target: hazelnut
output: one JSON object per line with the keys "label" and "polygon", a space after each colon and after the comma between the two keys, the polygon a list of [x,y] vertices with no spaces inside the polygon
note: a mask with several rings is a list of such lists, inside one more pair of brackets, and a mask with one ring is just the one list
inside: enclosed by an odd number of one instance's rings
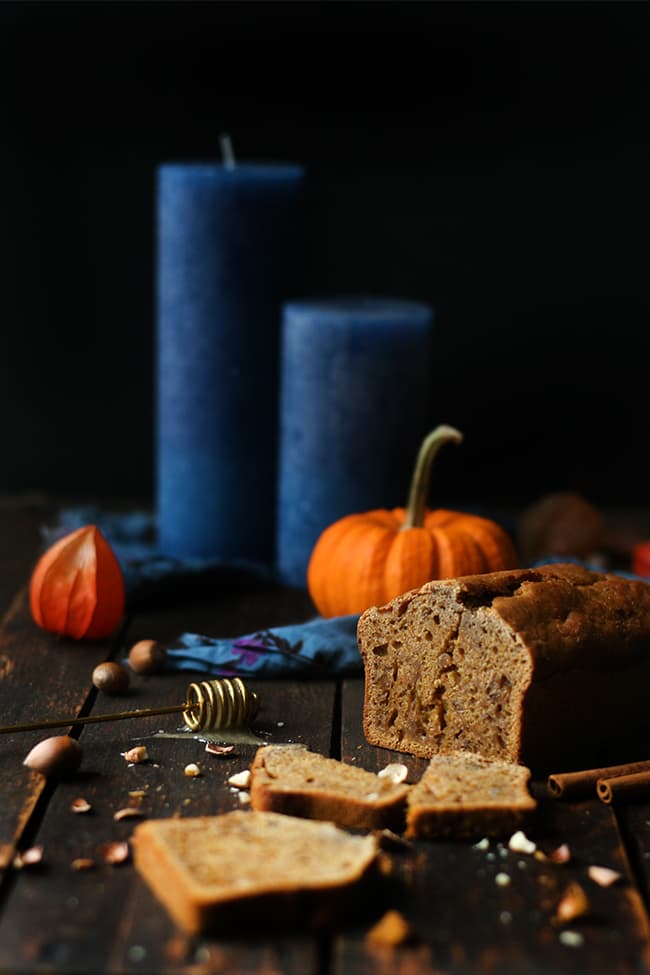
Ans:
{"label": "hazelnut", "polygon": [[162,645],[153,640],[147,639],[138,642],[134,644],[129,652],[128,659],[129,665],[134,672],[144,674],[156,673],[163,669],[166,657],[166,650]]}
{"label": "hazelnut", "polygon": [[81,762],[82,754],[82,748],[77,740],[65,735],[61,735],[44,739],[32,748],[22,763],[29,768],[46,776],[63,778],[76,772]]}
{"label": "hazelnut", "polygon": [[541,497],[522,512],[517,529],[519,549],[526,563],[550,556],[569,556],[584,558],[599,550],[603,542],[605,528],[603,515],[599,509],[581,495],[571,491],[559,491]]}
{"label": "hazelnut", "polygon": [[130,679],[128,672],[123,666],[115,662],[106,661],[97,665],[94,669],[92,675],[92,682],[95,687],[105,693],[111,695],[120,695],[126,693],[129,687]]}

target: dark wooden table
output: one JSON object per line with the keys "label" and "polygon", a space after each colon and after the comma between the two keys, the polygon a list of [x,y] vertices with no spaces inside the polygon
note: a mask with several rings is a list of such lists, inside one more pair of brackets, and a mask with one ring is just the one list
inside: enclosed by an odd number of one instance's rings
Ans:
{"label": "dark wooden table", "polygon": [[[595,799],[570,803],[549,799],[543,782],[535,783],[540,812],[527,833],[547,854],[565,842],[571,848],[571,862],[559,865],[515,852],[493,841],[486,850],[467,842],[417,842],[391,853],[392,881],[374,913],[395,906],[410,922],[416,935],[415,944],[395,949],[370,947],[365,937],[373,914],[330,934],[256,935],[254,918],[246,935],[231,939],[189,938],[179,932],[138,876],[130,860],[117,866],[104,863],[100,852],[107,841],[128,840],[136,819],[114,820],[114,813],[133,802],[130,792],[143,791],[142,809],[146,816],[161,817],[214,813],[240,807],[238,796],[227,783],[228,776],[248,767],[255,747],[239,745],[230,757],[209,756],[198,741],[149,737],[160,728],[177,729],[178,717],[170,716],[85,726],[77,731],[85,753],[81,769],[73,779],[55,785],[23,767],[23,758],[35,742],[55,731],[0,735],[0,860],[0,972],[121,973],[257,973],[261,975],[320,975],[351,973],[628,973],[648,971],[648,885],[650,866],[650,801],[615,809]],[[242,586],[241,579],[137,608],[114,641],[87,645],[49,636],[31,622],[25,587],[40,547],[39,526],[45,512],[40,498],[0,499],[0,598],[4,615],[0,632],[0,694],[2,724],[183,702],[189,675],[136,676],[126,697],[110,698],[93,690],[90,673],[101,659],[121,659],[132,642],[147,637],[168,641],[186,630],[228,636],[309,618],[313,609],[305,593],[272,585]],[[302,741],[315,750],[376,770],[396,756],[365,744],[361,727],[361,680],[305,682],[249,682],[263,702],[258,720],[274,741]],[[590,914],[566,926],[556,923],[557,904],[570,883],[577,881],[588,895]],[[588,878],[588,866],[597,864],[621,871],[622,881],[607,889]],[[42,864],[18,869],[13,864],[15,851],[43,846]],[[152,760],[129,767],[121,753],[143,739]],[[82,795],[93,808],[84,815],[71,813],[71,802]],[[187,762],[199,762],[203,775],[189,779],[183,772]],[[96,860],[94,869],[73,870],[77,857]],[[494,878],[505,873],[511,881],[502,887]],[[413,777],[422,765],[407,758]]]}

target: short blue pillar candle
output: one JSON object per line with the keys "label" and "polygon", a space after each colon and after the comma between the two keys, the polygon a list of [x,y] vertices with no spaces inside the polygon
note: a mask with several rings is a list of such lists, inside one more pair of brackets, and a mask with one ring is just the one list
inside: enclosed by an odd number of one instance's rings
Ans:
{"label": "short blue pillar candle", "polygon": [[428,305],[404,300],[360,297],[286,303],[284,308],[281,353],[280,436],[278,486],[277,563],[281,575],[288,584],[305,587],[308,559],[321,531],[339,518],[350,513],[405,504],[418,446],[431,427],[433,311]]}
{"label": "short blue pillar candle", "polygon": [[298,166],[262,164],[168,163],[157,167],[156,341],[156,499],[159,551],[174,557],[271,562],[273,558],[277,453],[277,405],[279,337],[282,303],[300,287],[302,169]]}

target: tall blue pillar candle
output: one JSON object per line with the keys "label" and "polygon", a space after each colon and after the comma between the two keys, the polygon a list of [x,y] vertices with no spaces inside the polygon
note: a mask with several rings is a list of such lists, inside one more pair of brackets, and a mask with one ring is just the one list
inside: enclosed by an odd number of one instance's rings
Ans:
{"label": "tall blue pillar candle", "polygon": [[288,165],[172,163],[159,166],[157,176],[157,336],[156,499],[159,549],[165,554],[181,558],[272,561],[274,545],[279,338],[282,304],[300,285],[299,274],[302,168]]}
{"label": "tall blue pillar candle", "polygon": [[319,534],[330,524],[346,514],[405,504],[412,470],[420,443],[431,427],[432,375],[431,371],[433,311],[427,305],[400,299],[357,298],[291,302],[284,306],[281,357],[280,436],[278,484],[277,563],[281,575],[290,585],[305,586],[308,560]]}

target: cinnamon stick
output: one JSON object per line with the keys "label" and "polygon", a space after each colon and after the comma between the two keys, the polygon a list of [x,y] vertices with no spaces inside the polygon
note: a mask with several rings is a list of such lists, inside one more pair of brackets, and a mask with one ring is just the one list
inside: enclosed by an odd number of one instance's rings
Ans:
{"label": "cinnamon stick", "polygon": [[624,801],[643,797],[650,794],[650,771],[639,771],[634,773],[608,778],[599,779],[596,787],[597,795],[604,803],[609,804],[618,800]]}
{"label": "cinnamon stick", "polygon": [[608,781],[634,775],[646,773],[650,782],[650,760],[638,762],[587,770],[553,774],[549,776],[547,783],[550,794],[555,798],[579,798],[593,795],[600,780]]}

